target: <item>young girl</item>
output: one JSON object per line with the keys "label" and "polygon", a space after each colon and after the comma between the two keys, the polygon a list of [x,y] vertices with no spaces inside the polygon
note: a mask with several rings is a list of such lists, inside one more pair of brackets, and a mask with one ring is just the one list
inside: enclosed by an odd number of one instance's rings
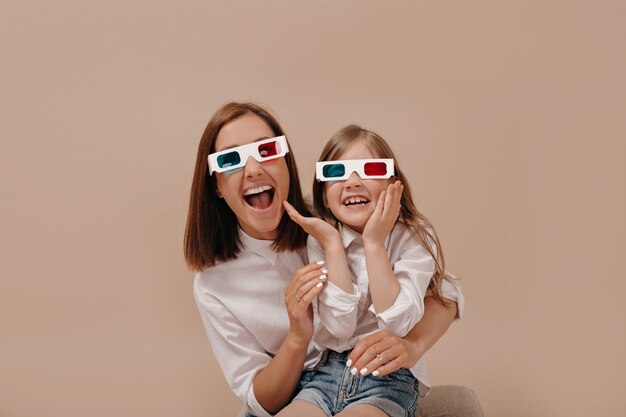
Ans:
{"label": "young girl", "polygon": [[[325,260],[327,288],[318,295],[316,315],[320,323],[314,337],[315,346],[325,352],[312,379],[305,384],[293,403],[281,412],[280,416],[297,415],[305,411],[310,415],[329,416],[339,415],[398,416],[414,416],[419,392],[423,396],[429,384],[421,361],[411,369],[402,368],[383,377],[376,368],[397,359],[394,349],[381,346],[377,348],[375,359],[359,371],[347,360],[349,352],[361,338],[379,330],[386,330],[403,338],[421,318],[424,311],[424,298],[428,292],[444,305],[440,287],[446,277],[443,255],[439,241],[430,222],[415,208],[406,180],[388,144],[377,134],[352,124],[338,131],[327,143],[316,166],[316,181],[313,188],[314,208],[320,219],[301,216],[288,202],[283,203],[290,217],[309,233],[308,248],[310,262]],[[312,412],[311,403],[318,409]]]}

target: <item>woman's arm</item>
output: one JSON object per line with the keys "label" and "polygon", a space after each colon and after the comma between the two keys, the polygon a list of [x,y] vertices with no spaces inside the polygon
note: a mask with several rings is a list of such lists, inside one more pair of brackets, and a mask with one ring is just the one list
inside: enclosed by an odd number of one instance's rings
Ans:
{"label": "woman's arm", "polygon": [[264,369],[259,372],[254,379],[253,385],[254,395],[259,403],[265,410],[271,414],[275,414],[288,403],[301,376],[303,366],[307,356],[307,350],[308,342],[303,343],[288,336],[282,344],[275,356]]}
{"label": "woman's arm", "polygon": [[[381,331],[368,336],[359,341],[349,356],[351,362],[359,371],[364,368],[368,370],[366,374],[376,371],[378,375],[386,375],[401,368],[412,368],[424,354],[443,336],[457,315],[457,302],[448,300],[445,307],[436,301],[434,297],[428,296],[425,300],[425,311],[422,318],[404,338],[399,337],[386,331]],[[383,366],[376,355],[380,355],[384,364]]]}
{"label": "woman's arm", "polygon": [[[218,362],[230,387],[251,413],[260,417],[270,417],[268,410],[274,413],[288,402],[299,380],[313,333],[313,316],[311,300],[323,290],[324,286],[318,287],[321,265],[309,264],[298,270],[283,293],[290,323],[287,334],[273,359],[259,342],[257,334],[253,334],[223,302],[221,298],[203,284],[199,275],[194,282],[194,295],[204,327]],[[296,290],[299,295],[300,300],[295,299]]]}
{"label": "woman's arm", "polygon": [[290,322],[290,331],[280,347],[277,353],[267,366],[260,371],[254,379],[253,385],[254,395],[259,404],[268,412],[272,414],[276,413],[289,402],[300,377],[307,354],[307,349],[313,334],[313,316],[312,301],[323,290],[324,286],[320,285],[321,265],[313,263],[298,269],[284,293],[284,301],[287,308]]}

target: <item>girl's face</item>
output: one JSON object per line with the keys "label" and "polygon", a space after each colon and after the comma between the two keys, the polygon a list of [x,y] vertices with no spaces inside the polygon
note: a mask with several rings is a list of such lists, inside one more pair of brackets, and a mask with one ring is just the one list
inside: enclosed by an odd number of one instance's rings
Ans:
{"label": "girl's face", "polygon": [[[228,205],[234,212],[243,231],[251,237],[259,239],[272,240],[277,237],[277,229],[283,214],[282,201],[286,200],[289,192],[289,172],[285,158],[279,158],[261,163],[249,156],[245,167],[230,173],[215,173],[217,189]],[[263,119],[253,114],[247,114],[223,126],[218,135],[215,142],[215,152],[276,136]]]}
{"label": "girl's face", "polygon": [[[385,190],[390,182],[386,179],[361,179],[357,173],[353,172],[347,180],[343,181],[328,182],[325,186],[325,205],[339,221],[357,232],[361,233],[374,210],[380,193]],[[377,155],[374,155],[363,141],[359,141],[350,146],[346,152],[339,156],[337,160],[358,159],[368,159],[381,158]]]}

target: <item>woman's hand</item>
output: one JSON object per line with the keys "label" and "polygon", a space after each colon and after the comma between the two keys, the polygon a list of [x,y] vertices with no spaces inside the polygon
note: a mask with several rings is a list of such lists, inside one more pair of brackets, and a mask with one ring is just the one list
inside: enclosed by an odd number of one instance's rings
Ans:
{"label": "woman's hand", "polygon": [[410,368],[416,364],[424,352],[419,350],[415,344],[400,337],[385,331],[379,331],[360,340],[351,352],[348,358],[351,367],[356,368],[361,375],[366,375],[374,373],[374,376],[381,376],[389,374],[401,368]]}
{"label": "woman's hand", "polygon": [[319,278],[323,275],[321,271],[323,264],[311,263],[297,270],[284,292],[284,301],[287,308],[290,324],[290,329],[288,337],[295,343],[300,345],[309,343],[313,336],[314,329],[313,322],[313,309],[311,303],[323,289],[325,280]]}
{"label": "woman's hand", "polygon": [[379,243],[383,243],[385,238],[392,230],[398,218],[401,207],[401,199],[403,190],[403,186],[399,180],[394,183],[389,185],[386,191],[382,191],[379,196],[376,206],[365,227],[362,235],[364,242]]}
{"label": "woman's hand", "polygon": [[341,237],[339,231],[325,221],[321,219],[313,217],[304,217],[288,202],[284,200],[283,204],[287,213],[293,221],[299,225],[310,235],[318,241],[321,246],[325,251],[329,249],[332,244],[337,244],[341,245]]}

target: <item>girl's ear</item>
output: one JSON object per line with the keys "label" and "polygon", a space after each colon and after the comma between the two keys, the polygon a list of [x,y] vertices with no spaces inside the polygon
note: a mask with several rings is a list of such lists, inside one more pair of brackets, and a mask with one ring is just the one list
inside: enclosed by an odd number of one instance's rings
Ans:
{"label": "girl's ear", "polygon": [[216,186],[215,191],[216,189],[216,194],[219,198],[223,198],[223,196],[218,188]]}

